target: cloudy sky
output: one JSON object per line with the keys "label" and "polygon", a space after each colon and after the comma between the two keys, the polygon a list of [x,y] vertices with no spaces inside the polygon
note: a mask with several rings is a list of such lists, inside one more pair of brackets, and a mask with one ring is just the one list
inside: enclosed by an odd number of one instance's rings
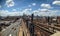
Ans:
{"label": "cloudy sky", "polygon": [[0,0],[0,15],[3,16],[16,16],[23,15],[23,13],[27,15],[32,15],[30,14],[34,13],[34,15],[45,16],[60,16],[60,0]]}

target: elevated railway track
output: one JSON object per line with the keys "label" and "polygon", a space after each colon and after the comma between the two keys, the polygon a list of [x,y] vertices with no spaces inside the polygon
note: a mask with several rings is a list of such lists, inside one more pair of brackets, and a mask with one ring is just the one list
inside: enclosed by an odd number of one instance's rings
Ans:
{"label": "elevated railway track", "polygon": [[15,23],[9,23],[12,25],[8,26],[5,30],[4,28],[0,33],[0,36],[18,36],[19,29],[21,25],[21,19],[18,20],[17,19]]}
{"label": "elevated railway track", "polygon": [[[27,23],[28,23],[27,25],[33,24],[34,25],[34,36],[37,36],[38,35],[37,32],[35,30],[39,31],[40,34],[40,36],[49,36],[57,32],[59,32],[60,31],[60,24],[57,24],[57,23],[51,23],[50,25],[49,23],[40,23],[39,21],[35,21],[34,20],[31,22],[31,20],[28,20],[26,21],[26,19],[23,20]],[[31,27],[27,27],[32,29]],[[27,21],[29,21],[29,22],[27,22]],[[33,26],[31,25],[31,26]],[[31,23],[30,22],[31,22]]]}
{"label": "elevated railway track", "polygon": [[12,23],[11,24],[11,25],[1,32],[0,31],[1,35],[0,36],[49,36],[55,33],[60,31],[60,24],[56,24],[52,23],[53,24],[46,23],[42,23],[38,22],[41,20],[37,21],[32,20],[34,19],[30,20],[22,19],[18,19],[17,21],[17,19]]}

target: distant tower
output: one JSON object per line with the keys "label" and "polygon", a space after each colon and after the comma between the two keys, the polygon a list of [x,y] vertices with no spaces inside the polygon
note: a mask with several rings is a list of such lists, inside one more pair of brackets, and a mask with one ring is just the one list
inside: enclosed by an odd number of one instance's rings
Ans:
{"label": "distant tower", "polygon": [[34,14],[31,15],[31,19],[30,30],[31,36],[34,36],[34,27],[33,20]]}
{"label": "distant tower", "polygon": [[2,18],[0,15],[0,20]]}
{"label": "distant tower", "polygon": [[33,20],[34,14],[32,14],[31,18],[31,22],[33,22]]}
{"label": "distant tower", "polygon": [[52,21],[51,17],[48,16],[48,24],[51,25],[51,19]]}

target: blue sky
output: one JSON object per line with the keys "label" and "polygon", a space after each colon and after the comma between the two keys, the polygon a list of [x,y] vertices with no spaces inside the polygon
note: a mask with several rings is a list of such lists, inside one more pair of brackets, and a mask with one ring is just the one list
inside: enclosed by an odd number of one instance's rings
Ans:
{"label": "blue sky", "polygon": [[0,14],[3,16],[14,16],[18,15],[16,16],[23,15],[23,13],[27,14],[28,15],[32,15],[30,14],[34,13],[34,15],[45,16],[60,16],[60,0],[0,0]]}

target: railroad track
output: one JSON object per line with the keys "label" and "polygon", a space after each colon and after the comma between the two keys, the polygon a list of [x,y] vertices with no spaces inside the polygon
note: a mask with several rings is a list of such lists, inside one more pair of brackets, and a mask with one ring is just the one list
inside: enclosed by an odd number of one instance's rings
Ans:
{"label": "railroad track", "polygon": [[[45,24],[33,24],[36,26],[34,27],[40,29],[41,33],[42,32],[44,32],[43,35],[46,34],[50,34],[49,35],[56,33],[58,31],[60,31],[60,27],[48,25],[48,26]],[[43,30],[44,31],[42,31],[42,30]],[[47,32],[48,33],[46,33],[46,32]],[[46,35],[46,36],[47,36],[48,35]]]}
{"label": "railroad track", "polygon": [[15,23],[11,23],[11,25],[6,28],[6,29],[2,31],[0,36],[18,36],[19,29],[21,24],[21,19],[17,20]]}

